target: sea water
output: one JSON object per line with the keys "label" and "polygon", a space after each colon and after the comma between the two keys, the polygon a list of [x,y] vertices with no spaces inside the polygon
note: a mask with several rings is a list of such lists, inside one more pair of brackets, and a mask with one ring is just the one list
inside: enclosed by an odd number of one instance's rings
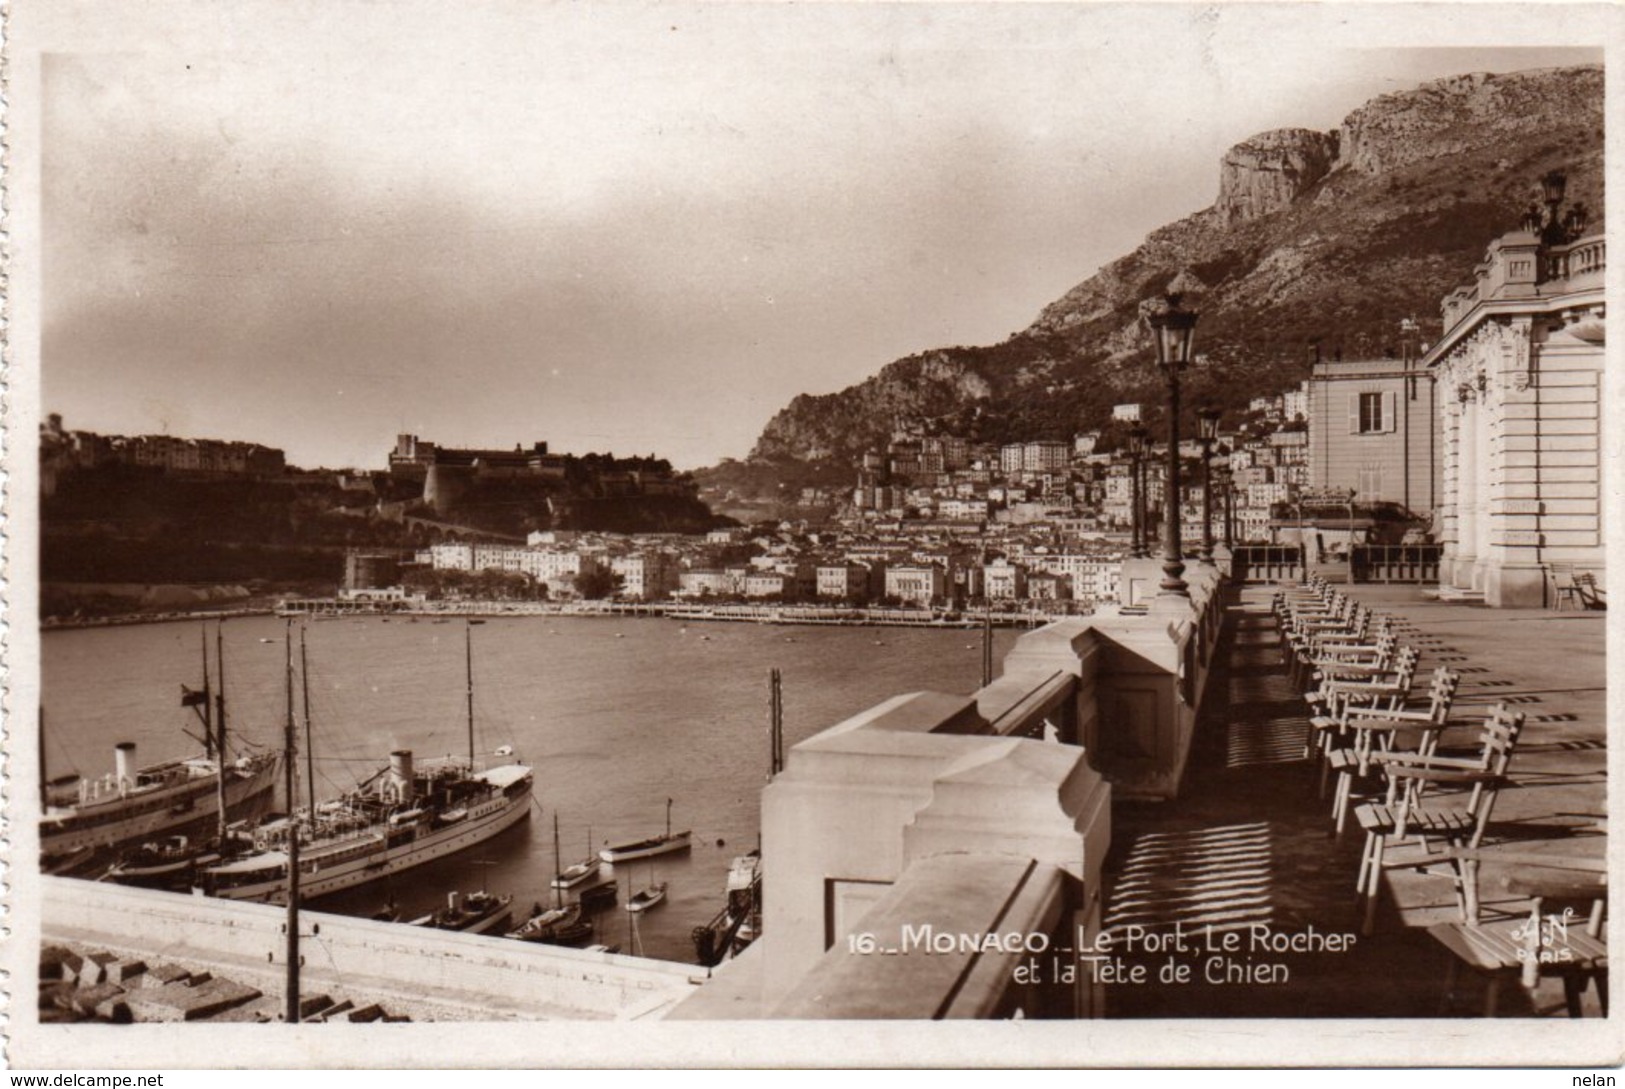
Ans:
{"label": "sea water", "polygon": [[[463,620],[348,618],[302,623],[261,616],[223,624],[229,730],[243,745],[280,749],[289,710],[288,659],[293,659],[301,804],[308,789],[304,733],[307,689],[318,800],[353,788],[378,772],[392,749],[411,748],[419,761],[468,754],[468,659],[472,658],[475,753],[481,767],[508,761],[493,754],[503,745],[535,770],[531,820],[465,853],[320,901],[314,908],[367,916],[391,903],[408,919],[444,904],[448,892],[483,888],[512,896],[516,926],[535,903],[553,903],[554,818],[557,814],[564,867],[611,842],[663,833],[669,797],[674,830],[693,829],[690,851],[602,868],[621,887],[617,906],[596,916],[597,940],[633,951],[625,899],[653,882],[668,882],[667,901],[638,920],[638,946],[649,956],[692,962],[691,932],[721,909],[729,861],[755,847],[769,758],[769,670],[781,670],[786,747],[890,697],[919,689],[969,694],[980,681],[981,633],[976,630],[786,626],[625,618],[499,617],[471,626]],[[198,752],[201,732],[192,710],[180,707],[181,685],[202,685],[201,643],[207,641],[213,682],[218,684],[214,623],[180,622],[44,632],[43,641],[46,774],[100,776],[111,770],[113,744],[133,740],[141,764]],[[1007,650],[1015,633],[996,632],[996,658]],[[309,684],[299,677],[302,637]]]}

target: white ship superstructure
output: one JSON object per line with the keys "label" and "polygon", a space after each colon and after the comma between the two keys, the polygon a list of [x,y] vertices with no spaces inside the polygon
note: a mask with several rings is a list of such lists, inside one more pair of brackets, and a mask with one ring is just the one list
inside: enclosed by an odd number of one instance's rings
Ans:
{"label": "white ship superstructure", "polygon": [[370,883],[483,843],[528,816],[534,774],[528,766],[511,764],[476,772],[459,763],[416,769],[410,750],[392,752],[389,766],[364,787],[289,817],[262,825],[256,832],[257,852],[203,870],[197,892],[232,899],[273,902],[286,900],[288,835],[299,834],[299,882],[301,899],[312,899]]}

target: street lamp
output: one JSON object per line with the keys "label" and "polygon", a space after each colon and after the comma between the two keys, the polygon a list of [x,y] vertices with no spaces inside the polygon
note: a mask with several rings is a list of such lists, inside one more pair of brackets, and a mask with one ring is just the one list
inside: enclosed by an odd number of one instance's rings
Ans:
{"label": "street lamp", "polygon": [[1142,513],[1143,503],[1141,474],[1142,470],[1142,459],[1145,453],[1146,430],[1137,423],[1128,432],[1127,441],[1131,471],[1131,536],[1130,557],[1136,559],[1147,558],[1146,528]]}
{"label": "street lamp", "polygon": [[1233,470],[1228,463],[1222,472],[1221,480],[1222,494],[1224,498],[1224,547],[1230,552],[1234,553],[1234,502],[1236,487],[1233,474]]}
{"label": "street lamp", "polygon": [[1166,306],[1150,313],[1146,319],[1152,330],[1157,353],[1157,362],[1168,382],[1168,458],[1165,484],[1166,514],[1163,538],[1163,565],[1164,577],[1159,586],[1159,597],[1189,598],[1189,589],[1182,576],[1184,569],[1180,531],[1179,413],[1179,373],[1190,365],[1193,333],[1199,315],[1180,306],[1181,292],[1169,291],[1166,295]]}
{"label": "street lamp", "polygon": [[1219,409],[1209,407],[1198,411],[1198,435],[1202,456],[1203,526],[1200,557],[1202,561],[1212,563],[1213,557],[1211,456],[1213,444],[1217,437],[1221,413]]}

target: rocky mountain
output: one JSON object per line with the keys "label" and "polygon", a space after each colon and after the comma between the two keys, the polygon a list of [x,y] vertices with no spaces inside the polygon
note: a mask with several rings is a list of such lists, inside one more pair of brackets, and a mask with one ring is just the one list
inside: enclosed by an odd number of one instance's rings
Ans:
{"label": "rocky mountain", "polygon": [[1425,342],[1440,333],[1439,300],[1469,278],[1490,239],[1518,226],[1544,173],[1557,167],[1569,173],[1569,200],[1584,202],[1595,225],[1603,223],[1603,70],[1584,67],[1454,77],[1374,99],[1349,114],[1336,131],[1282,130],[1260,134],[1228,150],[1219,165],[1219,192],[1212,207],[1153,231],[1139,248],[1109,264],[1042,310],[1030,327],[997,346],[939,348],[897,360],[866,381],[831,395],[799,396],[767,423],[749,461],[777,465],[791,482],[813,470],[839,474],[899,428],[993,442],[1061,437],[1106,424],[1112,404],[1129,400],[1158,404],[1164,395],[1138,308],[1184,269],[1204,285],[1196,334],[1200,365],[1187,376],[1187,407],[1206,401],[1237,412],[1253,397],[1286,389],[1307,376],[1309,344],[1352,357],[1379,355],[1395,346],[1399,320],[1416,316]]}

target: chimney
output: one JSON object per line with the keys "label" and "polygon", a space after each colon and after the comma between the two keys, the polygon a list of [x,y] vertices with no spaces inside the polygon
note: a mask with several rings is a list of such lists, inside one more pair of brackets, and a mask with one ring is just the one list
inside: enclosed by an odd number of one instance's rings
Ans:
{"label": "chimney", "polygon": [[414,781],[414,768],[412,750],[396,750],[390,753],[389,781],[397,800],[402,804],[409,804],[413,801]]}
{"label": "chimney", "polygon": [[121,796],[134,787],[136,777],[135,762],[136,746],[134,742],[119,742],[115,747],[115,780]]}

